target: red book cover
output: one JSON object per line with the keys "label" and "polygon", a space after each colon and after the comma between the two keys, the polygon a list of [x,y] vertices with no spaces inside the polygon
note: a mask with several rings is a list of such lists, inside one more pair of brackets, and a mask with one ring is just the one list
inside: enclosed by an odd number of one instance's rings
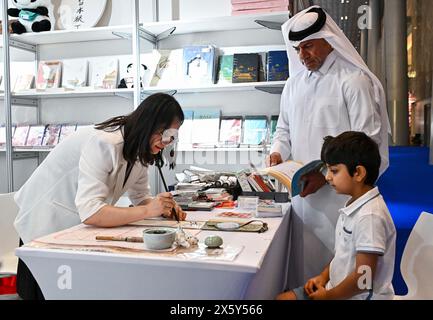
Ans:
{"label": "red book cover", "polygon": [[264,192],[271,192],[270,188],[266,185],[261,176],[257,175],[254,174],[253,177],[254,179],[260,187]]}

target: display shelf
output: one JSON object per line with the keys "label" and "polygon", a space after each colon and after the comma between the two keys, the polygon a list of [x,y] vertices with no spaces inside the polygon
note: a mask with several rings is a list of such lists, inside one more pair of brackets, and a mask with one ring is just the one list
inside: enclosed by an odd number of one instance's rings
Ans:
{"label": "display shelf", "polygon": [[[173,35],[203,32],[255,29],[264,28],[257,21],[265,21],[277,24],[282,24],[288,20],[288,12],[279,12],[273,13],[257,15],[229,16],[188,20],[180,20],[160,22],[152,22],[140,24],[141,28],[156,35],[163,33],[169,29],[175,28]],[[11,34],[10,39],[32,45],[40,45],[66,43],[111,40],[119,39],[119,36],[112,33],[131,33],[133,29],[132,25],[121,25],[117,26],[110,26],[89,28],[73,30],[59,30],[37,33]]]}
{"label": "display shelf", "polygon": [[266,149],[262,147],[253,147],[247,148],[243,147],[235,148],[223,148],[225,147],[219,148],[203,148],[183,147],[178,147],[180,148],[176,150],[179,152],[262,152]]}
{"label": "display shelf", "polygon": [[[250,15],[213,17],[171,21],[138,23],[134,16],[138,16],[134,9],[133,15],[128,25],[111,26],[72,30],[60,30],[38,33],[14,34],[10,35],[9,45],[18,48],[34,53],[36,62],[38,61],[40,53],[45,51],[44,45],[61,45],[70,43],[77,45],[98,41],[109,50],[112,45],[103,42],[112,40],[129,39],[120,44],[128,43],[132,39],[132,54],[138,63],[137,55],[140,50],[139,42],[145,39],[154,43],[154,48],[159,48],[160,41],[169,36],[184,35],[196,33],[203,33],[226,32],[229,37],[231,31],[249,31],[252,36],[258,30],[264,30],[268,29],[277,30],[281,29],[281,25],[287,21],[289,17],[288,12],[269,13]],[[124,89],[102,90],[90,88],[73,91],[68,91],[61,89],[42,91],[30,90],[23,92],[12,92],[10,104],[29,106],[41,106],[44,99],[65,99],[82,98],[103,97],[120,97],[134,100],[135,105],[140,97],[138,89]],[[277,82],[263,82],[190,86],[185,85],[169,87],[147,87],[142,89],[140,98],[144,99],[147,95],[159,92],[174,94],[216,93],[224,97],[228,92],[235,96],[240,93],[265,92],[273,94],[281,94],[286,81]],[[259,152],[267,152],[269,146],[259,147],[255,146],[248,148],[179,148],[178,152],[232,152],[236,153]],[[13,157],[39,157],[44,156],[53,150],[53,148],[39,147],[12,147]],[[12,161],[8,152],[8,170],[13,171]],[[37,114],[43,112],[44,108],[34,108]],[[134,0],[135,7],[137,10],[139,0]],[[7,150],[2,145],[0,152],[3,153]],[[4,94],[0,92],[0,100],[4,100]],[[139,39],[131,36],[138,33]],[[260,99],[267,99],[260,93]],[[179,36],[174,42],[183,39]],[[10,70],[10,58],[7,62]],[[65,104],[73,102],[66,100]],[[281,47],[284,45],[281,38]],[[265,50],[270,50],[267,45]],[[0,42],[0,47],[4,46]],[[255,99],[255,95],[250,99]]]}
{"label": "display shelf", "polygon": [[184,20],[160,22],[145,23],[141,25],[141,28],[155,35],[159,35],[169,29],[174,27],[176,28],[172,35],[176,35],[193,33],[237,30],[256,29],[261,29],[264,27],[255,21],[263,21],[272,22],[278,24],[283,24],[289,19],[288,12],[278,12],[276,13],[271,13],[256,15],[227,16],[210,18],[206,18],[190,20]]}
{"label": "display shelf", "polygon": [[51,152],[54,148],[41,148],[33,147],[35,148],[28,147],[30,148],[20,147],[15,147],[14,150],[14,152],[38,152],[47,153]]}
{"label": "display shelf", "polygon": [[[133,89],[96,89],[88,87],[90,88],[81,89],[73,91],[67,90],[57,89],[42,91],[30,90],[23,92],[12,93],[12,99],[28,99],[51,98],[70,98],[93,97],[116,96],[132,98],[133,94]],[[0,100],[4,98],[3,92],[0,96]]]}
{"label": "display shelf", "polygon": [[10,40],[21,42],[32,45],[40,45],[53,44],[66,43],[83,42],[120,39],[120,38],[112,33],[117,32],[123,33],[127,32],[131,33],[133,29],[132,25],[122,25],[120,26],[111,26],[90,28],[73,30],[60,30],[36,33],[25,33],[20,35],[14,34],[10,34]]}
{"label": "display shelf", "polygon": [[[203,86],[191,86],[169,87],[146,87],[142,89],[142,94],[146,95],[161,92],[167,92],[179,94],[197,93],[230,92],[243,91],[241,92],[258,90],[266,92],[278,94],[281,93],[286,82],[284,81],[277,81],[273,82],[262,82],[244,83]],[[93,97],[116,96],[127,98],[132,98],[134,91],[133,89],[101,89],[87,88],[74,91],[64,90],[58,89],[42,91],[30,90],[16,93],[12,93],[12,98],[21,99],[37,99],[42,98],[46,99],[63,98],[82,98]],[[4,94],[0,93],[0,99],[4,99]]]}
{"label": "display shelf", "polygon": [[275,89],[275,91],[280,91],[280,94],[285,86],[286,81],[276,81],[272,82],[260,82],[242,83],[238,83],[219,85],[219,84],[207,86],[191,86],[169,87],[146,87],[141,90],[145,94],[151,94],[157,92],[169,92],[174,91],[179,94],[194,93],[219,92],[246,91],[252,91],[264,89]]}
{"label": "display shelf", "polygon": [[[179,152],[264,152],[265,149],[262,147],[240,148],[197,148],[187,147],[183,147],[176,150]],[[13,150],[15,152],[36,152],[47,153],[51,152],[54,148],[47,148],[27,147],[29,148],[23,147],[14,147]],[[0,152],[5,152],[5,148],[0,148]]]}
{"label": "display shelf", "polygon": [[[54,149],[52,148],[32,148],[18,147],[14,147],[13,150],[15,152],[44,152],[48,153],[52,151]],[[6,151],[4,147],[2,147],[1,149],[0,147],[0,152],[4,152]]]}

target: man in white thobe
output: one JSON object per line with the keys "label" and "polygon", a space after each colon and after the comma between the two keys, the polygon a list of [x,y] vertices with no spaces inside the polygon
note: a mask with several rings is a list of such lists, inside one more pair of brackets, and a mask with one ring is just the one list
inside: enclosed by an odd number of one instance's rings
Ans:
{"label": "man in white thobe", "polygon": [[[388,168],[388,136],[390,129],[383,87],[378,79],[368,68],[353,46],[329,15],[318,6],[314,6],[299,13],[283,25],[282,29],[288,52],[290,75],[282,94],[280,116],[268,164],[273,166],[290,159],[304,163],[319,159],[324,136],[336,136],[347,131],[357,131],[364,132],[379,144],[381,155],[381,174]],[[327,184],[323,174],[317,173],[304,176],[305,187],[301,195],[292,199],[292,233],[291,237],[287,289],[292,289],[303,285],[310,278],[320,273],[333,257],[335,226],[339,215],[338,210],[342,208],[348,200],[346,196],[337,195]]]}

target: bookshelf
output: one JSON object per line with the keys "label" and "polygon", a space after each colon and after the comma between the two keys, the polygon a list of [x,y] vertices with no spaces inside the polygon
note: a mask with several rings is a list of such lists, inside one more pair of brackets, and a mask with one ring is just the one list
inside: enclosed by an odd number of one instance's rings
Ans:
{"label": "bookshelf", "polygon": [[[216,47],[237,45],[236,40],[227,38],[220,43],[219,35],[226,37],[230,33],[238,34],[243,32],[247,34],[265,29],[262,25],[270,25],[274,34],[280,34],[276,29],[288,19],[288,13],[269,13],[244,16],[227,16],[170,21],[138,23],[138,19],[128,19],[134,23],[75,30],[59,30],[47,32],[18,35],[13,34],[9,36],[8,46],[33,53],[36,61],[60,57],[75,58],[68,48],[73,48],[77,56],[86,56],[87,47],[101,46],[102,55],[114,50],[115,54],[119,51],[117,43],[125,45],[125,39],[132,41],[132,55],[135,62],[140,63],[139,55],[150,47],[161,49],[175,49],[187,44],[206,43],[213,43],[216,36]],[[128,105],[136,105],[148,95],[158,92],[168,92],[176,95],[176,97],[187,110],[189,105],[212,99],[228,99],[232,96],[246,104],[237,111],[243,114],[267,112],[266,106],[259,112],[255,106],[250,106],[242,96],[247,96],[254,100],[256,95],[263,95],[263,97],[277,96],[282,92],[285,82],[263,82],[200,86],[146,87],[142,89],[120,89],[106,90],[87,88],[74,91],[59,89],[41,91],[31,90],[0,93],[0,102],[4,103],[9,101],[11,110],[16,105],[34,106],[35,117],[38,123],[56,123],[52,119],[57,114],[49,115],[54,109],[58,115],[87,117],[86,106],[91,100],[94,106],[100,101],[101,117],[93,115],[92,122],[105,120],[109,112],[116,113],[122,108],[124,114],[132,110],[133,106],[124,108]],[[220,152],[224,153],[263,152],[263,147],[254,148],[185,148],[180,152]],[[52,150],[44,148],[18,148],[9,146],[11,153],[10,158],[16,153],[39,154],[39,162]],[[136,13],[138,0],[131,0],[133,17]],[[121,107],[104,106],[115,97],[113,105],[120,101]],[[282,38],[275,43],[264,43],[264,46],[284,45]],[[276,97],[271,97],[272,103],[276,111]],[[54,50],[54,55],[46,54],[50,50]],[[254,37],[250,43],[256,45]],[[2,50],[7,49],[2,42]],[[90,114],[100,112],[91,110]],[[12,170],[12,166],[8,165],[8,170]],[[4,147],[0,152],[7,152]],[[72,122],[80,122],[73,118]],[[64,119],[57,122],[65,123]],[[82,122],[88,122],[85,117]],[[5,59],[5,63],[11,62]]]}
{"label": "bookshelf", "polygon": [[[19,99],[39,99],[72,98],[104,97],[116,96],[128,98],[132,98],[134,91],[133,89],[95,89],[90,87],[88,88],[83,88],[72,91],[61,88],[55,89],[48,89],[45,91],[38,91],[35,89],[28,90],[15,93],[12,93],[12,98]],[[4,94],[0,94],[0,99],[4,99]]]}
{"label": "bookshelf", "polygon": [[[238,148],[223,148],[225,147],[217,148],[195,148],[183,147],[176,150],[179,152],[262,152],[266,149],[262,147]],[[13,147],[14,152],[28,153],[29,152],[37,152],[48,153],[52,151],[55,147],[49,148],[27,147]],[[0,148],[0,152],[6,152],[5,148]],[[271,146],[268,146],[268,150],[269,148]]]}
{"label": "bookshelf", "polygon": [[[160,22],[140,23],[138,28],[143,32],[151,33],[156,36],[164,33],[168,30],[174,29],[171,35],[178,35],[194,33],[257,29],[261,27],[258,22],[263,21],[272,22],[277,24],[281,24],[288,20],[288,13],[270,13],[268,14],[242,16],[229,16],[201,19]],[[101,41],[110,40],[116,40],[122,37],[130,37],[134,29],[134,25],[125,25],[98,27],[73,30],[59,30],[37,33],[27,33],[19,35],[11,34],[10,37],[11,44],[14,46],[20,43],[36,46],[42,45],[68,43]],[[1,43],[0,47],[4,47]]]}
{"label": "bookshelf", "polygon": [[116,33],[128,32],[131,33],[133,29],[133,25],[124,25],[120,26],[113,26],[89,28],[73,30],[59,30],[37,33],[25,33],[20,35],[14,34],[10,34],[10,41],[13,46],[18,43],[22,43],[35,46],[53,44],[84,42],[88,42],[110,40],[116,40],[120,38]]}
{"label": "bookshelf", "polygon": [[223,85],[217,84],[209,86],[201,86],[187,87],[183,86],[175,87],[147,87],[143,88],[142,92],[146,94],[150,94],[163,91],[176,91],[177,94],[198,93],[219,93],[239,91],[245,92],[246,91],[250,91],[261,90],[266,91],[266,89],[275,89],[277,92],[279,89],[281,94],[285,84],[285,81],[277,81],[273,82],[263,82],[241,83],[225,84]]}
{"label": "bookshelf", "polygon": [[259,22],[263,21],[275,23],[277,25],[282,24],[288,20],[288,13],[266,13],[262,14],[237,16],[230,16],[184,20],[164,22],[147,23],[140,25],[141,28],[155,35],[159,35],[172,28],[175,28],[173,35],[178,35],[196,33],[213,32],[257,29],[261,27]]}

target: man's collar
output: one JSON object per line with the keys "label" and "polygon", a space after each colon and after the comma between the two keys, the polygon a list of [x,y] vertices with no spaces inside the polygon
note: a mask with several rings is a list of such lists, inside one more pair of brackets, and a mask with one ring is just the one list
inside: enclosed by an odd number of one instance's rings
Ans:
{"label": "man's collar", "polygon": [[371,190],[362,196],[351,204],[339,210],[341,214],[342,213],[348,216],[352,215],[355,212],[364,205],[371,200],[375,198],[380,195],[380,193],[378,187],[375,187],[375,188]]}
{"label": "man's collar", "polygon": [[315,71],[309,71],[308,76],[309,77],[315,72],[319,73],[322,75],[323,75],[327,74],[329,70],[334,63],[337,57],[335,50],[333,50],[327,57],[325,60],[325,61],[319,70]]}

